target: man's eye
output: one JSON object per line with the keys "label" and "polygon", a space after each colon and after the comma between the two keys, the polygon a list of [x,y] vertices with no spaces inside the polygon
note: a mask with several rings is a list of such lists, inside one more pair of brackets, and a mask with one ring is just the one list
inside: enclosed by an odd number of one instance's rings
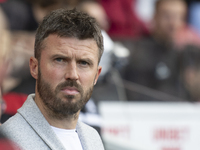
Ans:
{"label": "man's eye", "polygon": [[83,65],[89,65],[89,63],[85,61],[80,61],[80,64]]}
{"label": "man's eye", "polygon": [[58,62],[63,62],[65,60],[62,58],[56,58],[55,60]]}

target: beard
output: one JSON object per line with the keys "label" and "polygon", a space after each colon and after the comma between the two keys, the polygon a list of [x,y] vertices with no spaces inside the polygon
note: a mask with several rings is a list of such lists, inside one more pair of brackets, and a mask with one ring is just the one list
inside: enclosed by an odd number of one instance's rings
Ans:
{"label": "beard", "polygon": [[[61,119],[72,117],[77,117],[76,115],[79,110],[81,110],[91,97],[93,89],[93,85],[86,91],[74,80],[70,80],[70,79],[57,85],[57,86],[54,91],[54,89],[52,89],[50,84],[46,82],[45,81],[42,77],[40,70],[39,68],[38,73],[39,71],[37,85],[37,90],[42,101],[45,106],[46,107],[44,107],[49,115],[54,118]],[[79,94],[77,95],[62,95],[61,90],[67,86],[71,87],[75,87],[79,92]],[[75,102],[71,101],[75,98]]]}

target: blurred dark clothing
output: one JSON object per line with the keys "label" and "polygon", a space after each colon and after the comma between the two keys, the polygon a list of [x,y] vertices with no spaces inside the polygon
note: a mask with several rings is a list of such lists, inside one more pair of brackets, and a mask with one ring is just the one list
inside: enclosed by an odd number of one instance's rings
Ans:
{"label": "blurred dark clothing", "polygon": [[31,4],[29,3],[25,0],[7,0],[7,1],[1,4],[2,9],[4,12],[8,20],[8,23],[10,30],[17,30],[30,31],[34,31],[37,29],[38,25],[38,24],[34,18],[32,10]]}
{"label": "blurred dark clothing", "polygon": [[[133,42],[132,45],[131,53],[129,59],[129,63],[124,70],[123,77],[124,79],[152,89],[160,91],[174,96],[181,97],[182,95],[182,91],[179,79],[179,65],[178,61],[179,57],[179,52],[173,49],[172,45],[168,43],[164,43],[153,38],[153,37],[149,37],[144,39]],[[127,94],[128,100],[154,100],[156,99],[141,94],[137,94],[132,91],[127,91]]]}
{"label": "blurred dark clothing", "polygon": [[133,9],[135,4],[135,0],[100,0],[100,1],[106,12],[109,20],[110,25],[110,29],[108,30],[108,34],[109,34],[111,38],[116,39],[136,38],[144,35],[148,35],[149,32],[148,31],[144,24],[137,16]]}
{"label": "blurred dark clothing", "polygon": [[35,84],[36,80],[30,75],[29,74],[26,78],[21,81],[19,85],[18,85],[9,91],[11,92],[15,92],[20,93],[27,94],[27,95],[35,92]]}

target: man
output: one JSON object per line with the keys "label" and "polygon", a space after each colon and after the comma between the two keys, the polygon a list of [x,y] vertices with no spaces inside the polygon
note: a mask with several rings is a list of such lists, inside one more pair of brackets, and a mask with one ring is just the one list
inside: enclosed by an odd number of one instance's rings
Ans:
{"label": "man", "polygon": [[36,80],[36,87],[35,94],[29,95],[29,96],[23,106],[19,109],[17,114],[2,125],[0,128],[7,136],[19,145],[22,149],[29,150],[62,150],[66,149],[81,150],[103,150],[103,144],[97,132],[92,128],[78,121],[80,111],[89,99],[92,93],[93,87],[96,83],[102,68],[98,66],[103,50],[103,40],[100,29],[95,20],[87,15],[76,10],[59,9],[50,13],[49,15],[44,18],[37,31],[35,42],[35,57],[30,57],[30,70],[31,74]]}

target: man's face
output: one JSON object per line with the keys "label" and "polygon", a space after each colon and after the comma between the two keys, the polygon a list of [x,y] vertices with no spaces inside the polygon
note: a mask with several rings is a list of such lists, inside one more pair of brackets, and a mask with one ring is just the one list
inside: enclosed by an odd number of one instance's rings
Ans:
{"label": "man's face", "polygon": [[101,67],[98,66],[98,60],[99,54],[97,45],[95,41],[91,39],[83,40],[79,40],[75,38],[58,37],[57,35],[49,35],[44,41],[45,48],[42,50],[40,63],[38,65],[38,72],[36,77],[37,81],[37,88],[36,95],[38,91],[40,99],[49,111],[52,112],[61,118],[70,116],[76,114],[85,104],[89,99],[92,93],[93,87],[96,82],[101,71]]}
{"label": "man's face", "polygon": [[173,0],[168,1],[166,0],[160,4],[158,8],[154,19],[155,23],[155,31],[156,29],[158,33],[165,38],[169,38],[167,39],[173,38],[174,34],[178,32],[181,28],[182,29],[185,24],[186,14],[186,4],[185,6],[184,2],[178,1],[171,1]]}

